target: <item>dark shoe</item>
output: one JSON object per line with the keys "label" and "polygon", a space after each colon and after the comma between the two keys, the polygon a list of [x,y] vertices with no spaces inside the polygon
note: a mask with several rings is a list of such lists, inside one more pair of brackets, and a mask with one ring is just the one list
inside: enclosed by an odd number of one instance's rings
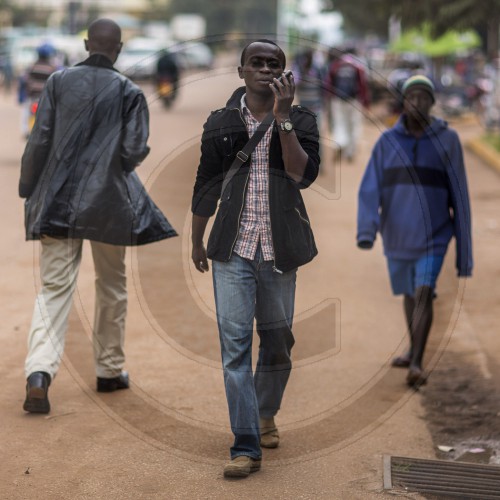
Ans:
{"label": "dark shoe", "polygon": [[402,355],[397,357],[392,360],[391,365],[392,367],[405,368],[409,367],[410,363],[410,357],[406,355]]}
{"label": "dark shoe", "polygon": [[110,378],[105,378],[97,377],[97,392],[113,392],[117,390],[129,388],[129,377],[127,371],[123,371],[118,377]]}
{"label": "dark shoe", "polygon": [[233,459],[224,466],[224,477],[239,478],[247,477],[249,474],[260,470],[261,464],[261,459],[254,459],[248,456],[239,456]]}
{"label": "dark shoe", "polygon": [[427,384],[427,377],[421,369],[417,368],[410,368],[406,379],[407,385],[416,389],[423,385]]}
{"label": "dark shoe", "polygon": [[27,377],[26,394],[26,398],[23,407],[24,410],[31,413],[40,413],[45,414],[50,412],[50,404],[48,398],[48,389],[51,380],[50,375],[44,372],[34,372]]}
{"label": "dark shoe", "polygon": [[274,418],[267,419],[261,418],[260,421],[260,446],[264,448],[276,448],[279,446],[279,442],[280,438],[279,433],[274,421]]}

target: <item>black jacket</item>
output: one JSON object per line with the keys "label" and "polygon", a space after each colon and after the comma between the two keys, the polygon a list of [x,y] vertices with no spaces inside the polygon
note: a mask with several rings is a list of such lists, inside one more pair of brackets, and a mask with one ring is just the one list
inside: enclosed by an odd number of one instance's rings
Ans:
{"label": "black jacket", "polygon": [[26,239],[39,239],[41,235],[92,240],[118,245],[140,245],[177,235],[169,223],[147,194],[134,169],[148,155],[149,115],[144,95],[137,86],[113,68],[111,62],[105,56],[95,55],[78,65],[52,74],[43,90],[34,127],[27,144],[22,160],[19,194],[25,199]]}
{"label": "black jacket", "polygon": [[[302,182],[298,185],[285,172],[278,130],[274,123],[269,153],[269,200],[272,238],[275,256],[275,268],[280,271],[287,272],[312,260],[317,253],[313,235],[301,194],[299,189],[307,187],[316,179],[319,167],[319,138],[315,115],[301,106],[293,106],[291,113],[291,118],[297,136],[301,145],[309,157]],[[236,155],[244,146],[249,138],[245,122],[240,109],[240,103],[245,87],[236,90],[225,107],[212,113],[205,124],[202,138],[201,157],[196,179],[192,203],[192,213],[204,217],[210,217],[216,212],[223,180]],[[240,169],[229,184],[224,193],[224,199],[220,200],[219,209],[208,241],[207,250],[208,257],[217,261],[229,261],[238,235],[241,214],[244,206],[250,163],[250,158]]]}

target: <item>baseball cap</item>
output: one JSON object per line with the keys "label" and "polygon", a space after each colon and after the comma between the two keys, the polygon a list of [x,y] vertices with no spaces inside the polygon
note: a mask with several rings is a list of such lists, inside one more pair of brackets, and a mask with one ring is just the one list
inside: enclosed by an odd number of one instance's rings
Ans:
{"label": "baseball cap", "polygon": [[55,49],[53,45],[47,42],[40,45],[37,49],[37,50],[39,57],[49,57],[53,55],[55,51]]}

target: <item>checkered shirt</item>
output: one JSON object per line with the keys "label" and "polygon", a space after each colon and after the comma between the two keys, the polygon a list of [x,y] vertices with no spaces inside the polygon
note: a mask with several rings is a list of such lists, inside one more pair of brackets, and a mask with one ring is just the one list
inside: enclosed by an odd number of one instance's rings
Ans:
{"label": "checkered shirt", "polygon": [[[243,258],[253,260],[260,241],[264,261],[274,260],[274,251],[272,242],[269,199],[269,150],[272,131],[271,125],[252,153],[250,171],[243,212],[241,216],[238,237],[233,251]],[[261,124],[255,119],[246,105],[245,93],[241,100],[241,107],[250,138]]]}

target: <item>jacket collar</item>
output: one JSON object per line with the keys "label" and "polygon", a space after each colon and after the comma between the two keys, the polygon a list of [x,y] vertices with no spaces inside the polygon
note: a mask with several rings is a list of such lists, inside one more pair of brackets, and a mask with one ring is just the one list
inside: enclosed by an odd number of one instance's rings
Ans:
{"label": "jacket collar", "polygon": [[113,64],[111,60],[105,56],[101,54],[93,54],[86,59],[82,62],[79,63],[75,66],[81,66],[85,65],[89,66],[106,68],[112,70],[117,71],[113,66]]}
{"label": "jacket collar", "polygon": [[241,109],[241,101],[242,97],[246,92],[246,88],[247,87],[244,86],[237,88],[227,102],[226,105],[227,108],[234,108]]}
{"label": "jacket collar", "polygon": [[[431,115],[431,122],[426,128],[424,132],[424,136],[429,136],[437,134],[443,130],[448,128],[448,123],[444,120],[440,118]],[[406,117],[404,113],[400,115],[400,116],[393,128],[397,133],[408,136],[410,135],[406,127]]]}

